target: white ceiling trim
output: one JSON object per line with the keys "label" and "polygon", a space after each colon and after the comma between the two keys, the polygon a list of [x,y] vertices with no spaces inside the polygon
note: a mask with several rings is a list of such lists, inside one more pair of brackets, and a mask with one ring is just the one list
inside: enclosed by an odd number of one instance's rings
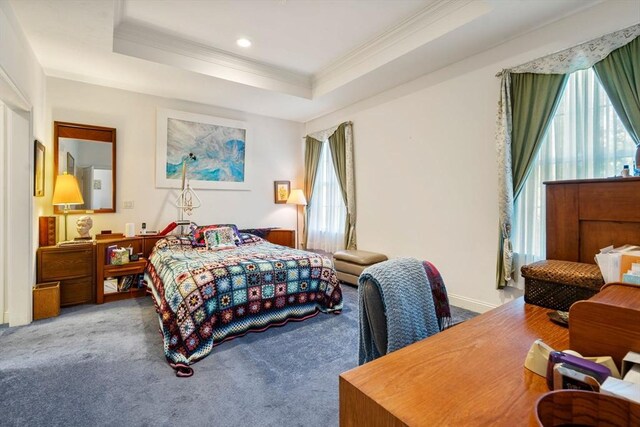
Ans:
{"label": "white ceiling trim", "polygon": [[384,65],[489,12],[493,8],[484,0],[437,0],[414,15],[383,33],[374,39],[356,48],[343,57],[314,75],[313,82],[313,98],[317,97],[332,91]]}
{"label": "white ceiling trim", "polygon": [[244,58],[234,54],[199,43],[180,38],[121,18],[119,24],[114,28],[113,41],[113,51],[119,53],[185,69],[255,87],[284,93],[305,98],[311,98],[311,77],[257,61]]}

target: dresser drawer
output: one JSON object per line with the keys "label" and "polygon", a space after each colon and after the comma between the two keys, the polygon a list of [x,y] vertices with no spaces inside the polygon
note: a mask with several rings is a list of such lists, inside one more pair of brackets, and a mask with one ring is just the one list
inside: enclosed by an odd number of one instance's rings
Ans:
{"label": "dresser drawer", "polygon": [[59,280],[68,278],[93,275],[93,247],[85,249],[67,250],[43,251],[39,253],[40,258],[39,263],[39,281],[46,281]]}
{"label": "dresser drawer", "polygon": [[89,303],[94,303],[93,290],[93,276],[74,279],[68,279],[62,282],[60,288],[60,302],[61,306]]}

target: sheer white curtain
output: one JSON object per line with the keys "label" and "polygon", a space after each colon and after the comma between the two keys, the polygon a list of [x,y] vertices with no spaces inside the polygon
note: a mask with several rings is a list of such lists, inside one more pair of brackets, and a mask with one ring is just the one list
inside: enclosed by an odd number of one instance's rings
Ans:
{"label": "sheer white curtain", "polygon": [[325,139],[319,162],[317,175],[314,187],[313,200],[310,206],[308,230],[308,241],[307,248],[312,249],[318,249],[332,253],[338,250],[344,249],[344,239],[346,215],[346,210],[333,164],[328,143]]}
{"label": "sheer white curtain", "polygon": [[515,202],[514,211],[513,244],[516,275],[521,283],[519,272],[520,266],[545,258],[546,249],[545,244],[545,194],[544,181],[608,177],[619,175],[625,164],[632,164],[635,151],[635,145],[616,114],[604,90],[598,81],[592,68],[572,73],[568,81],[563,98],[548,132],[543,141],[525,185]]}

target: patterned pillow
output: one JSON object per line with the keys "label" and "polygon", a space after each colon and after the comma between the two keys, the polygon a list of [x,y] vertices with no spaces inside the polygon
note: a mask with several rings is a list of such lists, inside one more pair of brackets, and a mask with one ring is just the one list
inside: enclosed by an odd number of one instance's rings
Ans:
{"label": "patterned pillow", "polygon": [[221,228],[210,229],[205,232],[205,238],[206,246],[207,250],[218,250],[236,247],[235,239],[235,234],[232,228],[228,227],[219,227]]}
{"label": "patterned pillow", "polygon": [[192,246],[192,243],[190,237],[186,236],[169,235],[161,239],[157,242],[155,247],[159,249],[161,248],[177,246]]}
{"label": "patterned pillow", "polygon": [[240,237],[242,241],[242,244],[255,243],[261,242],[265,240],[264,239],[260,237],[253,234],[247,233],[240,233]]}
{"label": "patterned pillow", "polygon": [[236,245],[242,244],[236,225],[232,224],[215,224],[211,225],[198,226],[192,225],[190,234],[193,247],[194,246],[198,246],[202,247],[206,246],[205,237],[206,231],[223,227],[231,228],[234,234],[234,241]]}

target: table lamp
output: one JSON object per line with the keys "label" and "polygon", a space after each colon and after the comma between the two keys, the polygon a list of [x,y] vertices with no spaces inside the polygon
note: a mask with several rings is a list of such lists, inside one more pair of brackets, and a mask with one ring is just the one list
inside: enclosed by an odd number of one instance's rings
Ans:
{"label": "table lamp", "polygon": [[307,202],[303,192],[301,189],[295,189],[291,191],[291,192],[286,203],[296,205],[296,228],[297,248],[299,248],[299,244],[300,240],[299,241],[298,224],[298,206],[306,206]]}
{"label": "table lamp", "polygon": [[82,195],[79,188],[78,182],[75,176],[66,173],[57,176],[54,190],[52,204],[55,205],[63,205],[65,221],[65,236],[64,240],[67,241],[67,222],[69,207],[71,205],[83,204],[84,202]]}

